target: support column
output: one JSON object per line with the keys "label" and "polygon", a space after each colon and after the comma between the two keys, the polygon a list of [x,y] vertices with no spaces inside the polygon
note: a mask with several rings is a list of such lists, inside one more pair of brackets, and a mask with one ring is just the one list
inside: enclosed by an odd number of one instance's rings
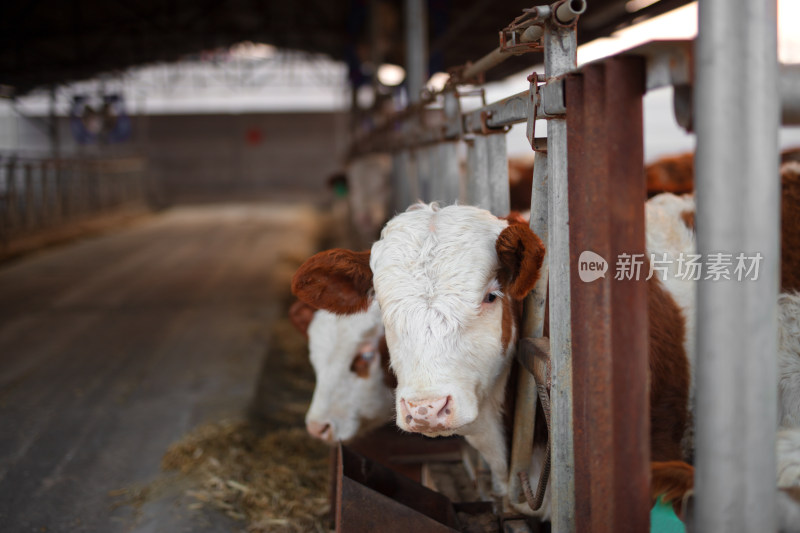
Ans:
{"label": "support column", "polygon": [[[575,531],[574,456],[573,439],[571,312],[568,303],[570,299],[570,280],[569,225],[567,167],[567,135],[566,118],[554,118],[549,120],[547,134],[549,197],[548,209],[549,235],[547,243],[550,279],[550,338],[552,371],[551,412],[552,473],[551,478],[552,524],[554,532],[567,533]],[[546,24],[543,41],[545,50],[545,77],[549,81],[570,71],[576,67],[576,52],[577,48],[575,29]]]}
{"label": "support column", "polygon": [[421,92],[427,79],[428,40],[427,25],[427,4],[425,0],[405,0],[406,48],[406,77],[410,103],[415,103],[419,101]]}
{"label": "support column", "polygon": [[508,167],[506,149],[506,137],[502,132],[497,134],[479,135],[468,141],[468,158],[467,199],[468,203],[488,210],[499,216],[506,216],[510,208],[508,177]]}
{"label": "support column", "polygon": [[710,253],[730,254],[735,267],[737,254],[762,255],[757,281],[702,280],[698,283],[696,390],[696,502],[695,531],[733,533],[754,531],[775,532],[776,524],[774,435],[776,427],[777,372],[776,367],[777,324],[776,305],[780,259],[779,237],[780,183],[778,172],[779,93],[776,33],[776,3],[757,0],[707,0],[699,4],[699,34],[695,56],[696,80],[695,111],[697,138],[696,179],[698,251],[707,262]]}

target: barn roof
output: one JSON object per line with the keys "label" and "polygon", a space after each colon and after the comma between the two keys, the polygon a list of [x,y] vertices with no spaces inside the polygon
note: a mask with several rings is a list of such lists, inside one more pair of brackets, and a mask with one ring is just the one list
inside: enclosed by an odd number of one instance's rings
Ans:
{"label": "barn roof", "polygon": [[[98,74],[153,62],[174,61],[190,55],[244,41],[265,42],[279,47],[322,53],[352,65],[368,60],[377,49],[383,61],[404,64],[403,0],[307,0],[303,2],[255,0],[82,0],[20,0],[0,7],[0,85],[11,86],[17,95],[37,87],[89,78]],[[444,70],[479,58],[498,46],[498,32],[526,8],[547,3],[539,0],[429,0],[429,45],[433,70]],[[617,29],[686,4],[691,0],[660,0],[633,13],[626,10],[629,0],[592,0],[579,25],[578,37],[580,44],[607,35]],[[488,73],[487,79],[499,79],[541,60],[530,56],[511,59]],[[376,22],[371,33],[370,19]]]}

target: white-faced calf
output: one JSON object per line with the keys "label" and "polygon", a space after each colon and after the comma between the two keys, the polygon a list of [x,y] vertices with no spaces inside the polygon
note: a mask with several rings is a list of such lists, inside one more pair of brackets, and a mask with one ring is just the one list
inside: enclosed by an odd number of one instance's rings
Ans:
{"label": "white-faced calf", "polygon": [[538,278],[545,247],[521,219],[512,224],[483,210],[465,206],[438,207],[418,204],[389,222],[370,253],[333,250],[312,256],[297,272],[292,288],[297,297],[313,305],[340,313],[368,308],[374,295],[381,307],[392,364],[399,383],[396,393],[397,425],[403,429],[431,436],[461,434],[480,451],[491,467],[496,492],[504,493],[507,464],[501,412],[508,373],[515,348],[522,300]]}
{"label": "white-faced calf", "polygon": [[394,378],[388,368],[388,356],[379,309],[376,304],[363,311],[340,315],[316,309],[298,300],[290,310],[290,318],[295,327],[308,337],[310,359],[316,375],[316,384],[311,405],[306,415],[306,426],[309,434],[326,442],[348,441],[391,420],[393,413]]}

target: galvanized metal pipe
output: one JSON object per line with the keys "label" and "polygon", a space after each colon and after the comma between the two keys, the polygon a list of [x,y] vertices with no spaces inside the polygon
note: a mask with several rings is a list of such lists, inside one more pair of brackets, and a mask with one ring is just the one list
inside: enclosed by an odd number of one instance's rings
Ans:
{"label": "galvanized metal pipe", "polygon": [[419,197],[424,202],[432,202],[432,173],[430,151],[430,147],[422,146],[413,151],[416,167],[416,173]]}
{"label": "galvanized metal pipe", "polygon": [[499,128],[524,122],[528,119],[530,92],[526,90],[482,107],[465,114],[462,119],[464,132],[480,132],[487,128]]}
{"label": "galvanized metal pipe", "polygon": [[427,3],[423,0],[405,0],[406,48],[406,77],[410,103],[415,103],[419,101],[421,92],[425,85],[427,78],[428,45],[427,40],[427,16],[426,9]]}
{"label": "galvanized metal pipe", "polygon": [[492,68],[500,64],[509,58],[512,54],[500,52],[502,50],[498,47],[475,62],[467,66],[461,75],[461,78],[465,80],[470,80],[482,74]]}
{"label": "galvanized metal pipe", "polygon": [[555,10],[555,18],[562,24],[568,24],[574,20],[580,15],[586,11],[587,5],[586,0],[567,0],[557,6]]}
{"label": "galvanized metal pipe", "polygon": [[[527,514],[533,514],[522,494],[518,472],[528,472],[532,458],[532,446],[535,423],[536,408],[538,400],[533,375],[527,371],[520,371],[518,379],[509,474],[509,503],[514,510]],[[533,180],[531,202],[530,227],[543,242],[548,242],[548,195],[547,156],[546,152],[536,152],[534,158]],[[540,276],[533,290],[526,299],[524,321],[522,327],[522,337],[542,337],[547,296],[548,276],[548,262],[546,256]],[[536,483],[537,479],[530,482]]]}
{"label": "galvanized metal pipe", "polygon": [[407,149],[394,153],[392,158],[393,208],[396,214],[404,211],[416,199],[412,197],[411,190],[409,153]]}
{"label": "galvanized metal pipe", "polygon": [[[781,64],[779,70],[779,79],[778,83],[780,95],[781,124],[788,126],[795,126],[800,125],[800,65],[794,64]],[[693,130],[694,115],[696,111],[692,105],[693,95],[689,84],[679,84],[675,89],[673,100],[676,122],[689,131]],[[752,112],[749,106],[747,112]]]}
{"label": "galvanized metal pipe", "polygon": [[800,125],[800,65],[796,64],[788,65],[785,64],[780,66],[780,85],[781,117],[783,125]]}
{"label": "galvanized metal pipe", "polygon": [[489,135],[477,135],[468,142],[467,201],[470,205],[474,205],[489,210],[500,217],[508,214],[510,202],[508,194],[508,171],[506,151],[506,139],[504,134],[491,134]]}
{"label": "galvanized metal pipe", "polygon": [[699,4],[699,34],[696,57],[696,129],[697,133],[696,176],[698,250],[701,254],[726,253],[737,254],[762,254],[758,281],[701,281],[698,286],[696,392],[696,511],[693,530],[705,532],[775,531],[775,462],[773,442],[777,417],[776,408],[776,298],[778,289],[780,188],[778,176],[778,69],[776,43],[776,4],[757,0],[707,0]]}
{"label": "galvanized metal pipe", "polygon": [[417,150],[411,149],[402,151],[404,152],[406,160],[406,178],[409,184],[410,200],[409,206],[412,203],[423,200],[421,192],[419,173],[419,164],[417,154]]}
{"label": "galvanized metal pipe", "polygon": [[440,183],[440,195],[439,200],[446,204],[453,204],[459,199],[460,179],[461,171],[460,173],[458,154],[458,146],[456,142],[446,142],[438,145],[439,170],[440,174],[436,178]]}
{"label": "galvanized metal pipe", "polygon": [[508,171],[507,148],[507,140],[505,134],[494,134],[487,136],[489,151],[489,160],[488,171],[489,189],[491,197],[490,205],[490,209],[495,215],[504,216],[508,214],[510,210],[509,175]]}
{"label": "galvanized metal pipe", "polygon": [[488,148],[486,138],[482,136],[477,136],[467,141],[467,171],[466,200],[468,204],[487,209],[491,209],[487,175],[488,177]]}
{"label": "galvanized metal pipe", "polygon": [[[551,411],[552,447],[553,467],[551,477],[552,524],[554,532],[567,533],[575,530],[574,471],[571,338],[569,225],[567,166],[567,135],[566,120],[561,117],[549,120],[547,137],[549,197],[548,207],[549,233],[547,244],[550,281],[550,332],[552,367]],[[545,77],[549,81],[576,68],[576,34],[574,29],[546,24],[544,39]]]}

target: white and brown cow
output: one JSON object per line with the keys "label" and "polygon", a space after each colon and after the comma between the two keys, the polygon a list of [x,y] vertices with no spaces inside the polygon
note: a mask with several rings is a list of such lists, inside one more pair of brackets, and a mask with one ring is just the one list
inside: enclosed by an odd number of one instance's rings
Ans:
{"label": "white and brown cow", "polygon": [[380,311],[375,303],[366,310],[339,315],[320,309],[316,309],[298,300],[290,309],[290,319],[297,329],[308,337],[310,359],[316,375],[316,383],[310,407],[306,415],[306,430],[313,436],[330,444],[340,441],[348,441],[392,420],[394,406],[393,394],[396,383],[388,367],[389,355],[386,346]]}
{"label": "white and brown cow", "polygon": [[[398,379],[396,398],[397,425],[406,430],[432,436],[462,434],[484,457],[492,470],[495,493],[505,494],[507,469],[506,445],[501,417],[506,383],[517,340],[522,301],[538,279],[545,246],[522,219],[501,219],[484,210],[468,206],[438,206],[419,204],[390,220],[370,253],[333,250],[314,256],[299,269],[293,284],[295,295],[313,305],[343,313],[368,308],[374,296],[381,307],[393,369]],[[654,278],[649,285],[651,323],[655,325],[656,335],[651,335],[651,434],[653,461],[682,460],[681,441],[688,423],[687,413],[689,372],[684,346],[685,326],[681,311],[662,284]]]}
{"label": "white and brown cow", "polygon": [[545,247],[522,220],[514,224],[475,207],[416,204],[389,222],[370,252],[358,253],[335,249],[312,257],[298,271],[293,282],[293,292],[308,304],[342,313],[366,309],[376,298],[381,308],[394,372],[399,382],[395,397],[398,427],[431,436],[461,434],[485,457],[492,471],[495,491],[504,494],[507,469],[506,452],[501,413],[507,377],[515,347],[521,302],[538,278]]}

